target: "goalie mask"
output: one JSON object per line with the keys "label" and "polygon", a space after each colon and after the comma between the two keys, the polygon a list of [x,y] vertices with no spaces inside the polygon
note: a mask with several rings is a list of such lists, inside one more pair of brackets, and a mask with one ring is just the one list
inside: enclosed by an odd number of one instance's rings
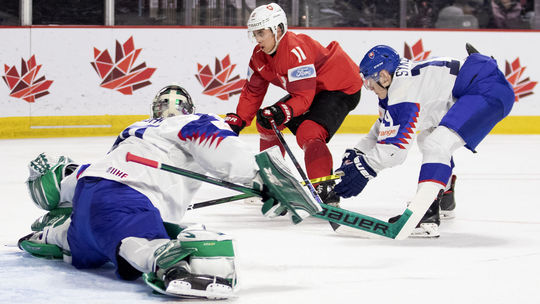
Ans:
{"label": "goalie mask", "polygon": [[180,115],[194,114],[195,110],[195,107],[189,94],[185,89],[177,85],[168,85],[159,91],[152,102],[151,117],[154,118],[165,118]]}

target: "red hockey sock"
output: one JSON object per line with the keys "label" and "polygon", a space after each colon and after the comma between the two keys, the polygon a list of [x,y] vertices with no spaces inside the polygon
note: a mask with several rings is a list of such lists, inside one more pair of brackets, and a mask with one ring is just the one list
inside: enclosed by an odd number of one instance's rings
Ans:
{"label": "red hockey sock", "polygon": [[304,156],[307,174],[310,179],[330,175],[332,172],[332,162],[333,164],[332,156],[325,142],[319,139],[314,139],[307,142],[304,146]]}
{"label": "red hockey sock", "polygon": [[279,146],[280,149],[283,156],[285,155],[285,150],[273,130],[266,129],[257,124],[257,129],[260,135],[260,151],[262,151],[276,145]]}

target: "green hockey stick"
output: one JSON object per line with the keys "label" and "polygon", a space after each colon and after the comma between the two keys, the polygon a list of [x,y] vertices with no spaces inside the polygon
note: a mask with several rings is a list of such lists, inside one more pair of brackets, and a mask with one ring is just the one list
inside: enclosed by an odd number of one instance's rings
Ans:
{"label": "green hockey stick", "polygon": [[[403,226],[412,213],[407,209],[398,221],[394,223],[390,223],[365,215],[344,209],[323,204],[321,204],[323,211],[312,216],[342,225],[367,232],[369,237],[375,235],[394,239],[398,234]],[[146,158],[138,156],[128,152],[126,155],[126,161],[138,163],[147,166],[184,176],[219,186],[255,196],[261,196],[261,192],[255,189],[226,181],[202,174],[165,164]]]}

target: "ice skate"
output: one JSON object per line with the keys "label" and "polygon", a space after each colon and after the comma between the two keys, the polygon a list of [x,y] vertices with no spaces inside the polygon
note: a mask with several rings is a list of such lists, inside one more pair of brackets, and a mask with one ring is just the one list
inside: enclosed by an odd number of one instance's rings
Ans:
{"label": "ice skate", "polygon": [[444,193],[440,202],[440,215],[441,219],[445,220],[446,219],[451,219],[455,217],[455,209],[456,205],[454,192],[456,179],[456,175],[452,175],[450,181],[450,188],[444,192]]}
{"label": "ice skate", "polygon": [[[437,198],[426,212],[416,227],[411,233],[409,237],[414,238],[435,238],[440,236],[439,232],[440,218],[439,208],[440,204],[440,198]],[[399,215],[389,219],[388,222],[393,223],[399,219],[401,215]]]}
{"label": "ice skate", "polygon": [[334,180],[333,182],[321,183],[315,186],[315,190],[316,190],[323,203],[334,207],[340,207],[339,202],[340,202],[340,198],[333,190],[335,184]]}
{"label": "ice skate", "polygon": [[167,270],[164,276],[165,291],[169,294],[179,295],[180,296],[203,297],[210,299],[225,299],[231,297],[233,294],[233,289],[231,284],[226,279],[216,276],[192,274],[186,264],[173,267]]}

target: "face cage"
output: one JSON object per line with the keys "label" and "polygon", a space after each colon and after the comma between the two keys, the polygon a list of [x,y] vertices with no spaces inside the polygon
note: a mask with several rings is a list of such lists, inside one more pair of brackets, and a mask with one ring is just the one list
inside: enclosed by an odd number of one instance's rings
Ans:
{"label": "face cage", "polygon": [[[161,118],[161,117],[165,118],[167,117],[163,117],[163,113],[167,111],[170,108],[168,99],[164,99],[157,102],[152,105],[152,109],[153,117],[156,118]],[[173,105],[178,112],[179,113],[185,115],[193,114],[195,111],[195,106],[187,101],[182,101],[178,104]],[[169,115],[168,117],[175,116],[173,115]]]}

